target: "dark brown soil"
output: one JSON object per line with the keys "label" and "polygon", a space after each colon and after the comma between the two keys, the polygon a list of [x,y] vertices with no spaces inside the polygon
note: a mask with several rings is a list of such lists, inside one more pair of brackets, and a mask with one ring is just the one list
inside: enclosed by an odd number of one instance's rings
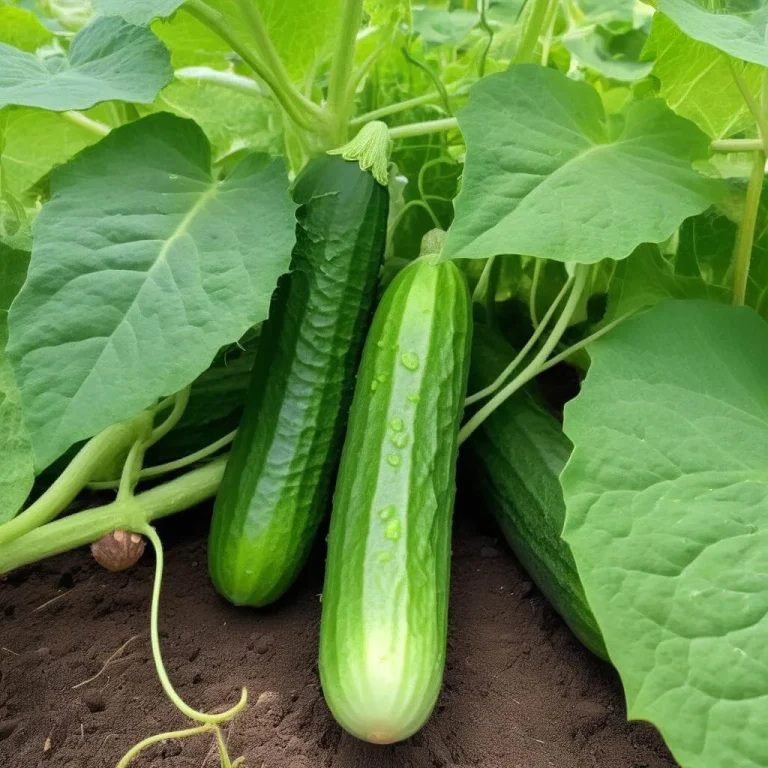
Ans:
{"label": "dark brown soil", "polygon": [[[322,550],[316,553],[304,579],[280,605],[265,611],[235,609],[216,596],[207,579],[205,559],[205,512],[197,510],[161,527],[168,551],[161,616],[166,664],[179,692],[194,706],[211,710],[235,702],[241,683],[248,686],[252,704],[229,728],[232,755],[245,755],[247,768],[665,768],[675,766],[656,733],[646,724],[626,724],[620,684],[611,668],[589,656],[543,600],[486,521],[459,520],[455,534],[448,657],[444,688],[436,712],[422,732],[400,746],[380,747],[364,744],[345,734],[333,720],[322,699],[315,665],[322,578]],[[12,573],[0,590],[0,766],[63,768],[112,768],[131,745],[152,733],[190,726],[164,697],[151,662],[147,625],[153,562],[148,553],[132,571],[112,575],[94,564],[85,549]],[[214,768],[218,763],[208,736],[182,742],[165,742],[151,748],[133,765],[169,768]],[[106,660],[135,635],[122,653],[92,683],[72,688],[99,672]]]}

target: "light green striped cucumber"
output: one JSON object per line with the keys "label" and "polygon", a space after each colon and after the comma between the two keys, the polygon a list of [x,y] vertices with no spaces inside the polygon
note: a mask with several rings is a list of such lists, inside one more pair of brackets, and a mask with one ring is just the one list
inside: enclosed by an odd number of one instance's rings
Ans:
{"label": "light green striped cucumber", "polygon": [[457,434],[463,410],[471,340],[471,301],[464,276],[452,262],[435,265],[423,257],[404,269],[385,291],[368,337],[359,374],[335,494],[330,531],[320,639],[320,675],[325,698],[335,718],[350,734],[374,743],[392,743],[409,737],[425,723],[435,704],[441,686],[446,646],[451,520],[454,499]]}

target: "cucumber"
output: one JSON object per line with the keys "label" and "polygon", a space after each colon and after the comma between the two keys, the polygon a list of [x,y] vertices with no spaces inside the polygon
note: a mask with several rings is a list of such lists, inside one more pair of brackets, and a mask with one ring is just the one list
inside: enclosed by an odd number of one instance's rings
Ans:
{"label": "cucumber", "polygon": [[[514,554],[547,599],[585,646],[604,660],[607,654],[602,637],[585,595],[570,548],[561,536],[566,511],[559,477],[573,449],[559,422],[535,398],[531,390],[522,390],[497,409],[466,442],[467,472],[501,529]],[[470,378],[470,391],[476,391],[491,384],[516,354],[501,336],[478,324],[475,330]]]}
{"label": "cucumber", "polygon": [[209,539],[209,572],[216,589],[229,601],[238,605],[262,606],[278,599],[292,583],[305,563],[328,501],[333,475],[343,443],[343,432],[354,385],[355,373],[370,320],[378,272],[385,245],[389,192],[356,164],[338,157],[324,156],[311,161],[295,181],[294,198],[299,204],[297,234],[290,273],[282,278],[275,293],[269,317],[263,327],[244,412],[216,501]]}
{"label": "cucumber", "polygon": [[471,303],[465,278],[452,262],[433,265],[421,259],[402,270],[387,289],[378,308],[366,344],[358,379],[334,498],[323,596],[320,641],[320,676],[325,699],[336,720],[355,737],[374,743],[392,743],[409,737],[423,725],[434,707],[441,685],[446,645],[451,520],[455,491],[457,436],[465,395],[471,337]]}

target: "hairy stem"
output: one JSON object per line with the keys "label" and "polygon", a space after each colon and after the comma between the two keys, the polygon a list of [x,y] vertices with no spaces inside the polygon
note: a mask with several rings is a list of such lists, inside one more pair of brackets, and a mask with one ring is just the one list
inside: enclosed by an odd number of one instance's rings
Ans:
{"label": "hairy stem", "polygon": [[749,152],[763,149],[763,143],[762,139],[724,139],[722,140],[716,140],[712,141],[710,147],[713,152]]}
{"label": "hairy stem", "polygon": [[288,90],[284,89],[278,79],[271,70],[250,48],[229,25],[223,15],[209,6],[202,0],[186,0],[184,8],[210,30],[228,44],[233,51],[267,84],[290,119],[299,127],[309,130],[316,130],[318,126],[312,122],[321,114],[320,108],[304,96],[293,86]]}
{"label": "hairy stem", "polygon": [[729,57],[727,57],[728,64],[733,78],[745,102],[756,122],[763,145],[768,139],[768,116],[755,99],[749,87],[741,74],[737,71]]}
{"label": "hairy stem", "polygon": [[539,351],[521,373],[516,377],[473,415],[460,430],[458,439],[459,445],[463,444],[480,425],[505,401],[539,373],[542,366],[559,342],[566,330],[581,298],[590,270],[589,266],[580,264],[576,268],[571,291],[563,311],[549,336]]}
{"label": "hairy stem", "polygon": [[519,47],[514,58],[514,63],[533,63],[533,57],[539,37],[545,32],[545,27],[551,2],[559,0],[529,0],[530,7],[525,20]]}
{"label": "hairy stem", "polygon": [[391,139],[397,139],[416,136],[426,135],[439,132],[452,130],[458,128],[458,123],[457,119],[453,117],[443,119],[420,122],[394,127],[389,129],[389,134]]}
{"label": "hairy stem", "polygon": [[529,353],[541,336],[554,315],[558,307],[572,286],[573,279],[569,278],[546,312],[541,321],[535,328],[533,333],[528,341],[513,360],[497,378],[494,382],[465,399],[465,408],[495,393],[518,367]]}
{"label": "hairy stem", "polygon": [[85,487],[97,470],[113,461],[141,436],[147,432],[151,422],[151,414],[147,411],[132,419],[112,426],[90,439],[76,455],[64,471],[40,497],[16,517],[0,527],[0,546],[6,546],[11,542],[58,517]]}
{"label": "hairy stem", "polygon": [[180,477],[130,498],[76,513],[33,529],[0,548],[0,575],[16,568],[89,544],[114,529],[137,530],[148,522],[185,510],[214,496],[220,485],[227,459],[225,455]]}
{"label": "hairy stem", "polygon": [[236,0],[239,8],[249,27],[261,59],[270,72],[279,89],[284,93],[299,107],[305,110],[310,114],[320,115],[320,108],[301,93],[290,77],[278,52],[271,39],[256,2],[252,0]]}
{"label": "hairy stem", "polygon": [[353,71],[357,34],[361,26],[363,7],[363,0],[343,0],[340,25],[330,72],[328,91],[328,106],[333,116],[338,134],[337,139],[341,144],[346,140],[347,125],[352,107],[349,94],[348,85]]}
{"label": "hairy stem", "polygon": [[753,157],[752,170],[749,181],[743,214],[738,229],[734,254],[734,276],[733,305],[744,305],[754,242],[754,237],[763,185],[766,156],[763,151],[756,151]]}
{"label": "hairy stem", "polygon": [[208,83],[226,88],[230,90],[256,97],[262,97],[266,95],[259,83],[251,78],[231,72],[215,70],[209,67],[199,66],[191,66],[175,70],[174,77],[185,82],[202,83]]}
{"label": "hairy stem", "polygon": [[538,328],[539,324],[536,306],[539,286],[541,277],[541,273],[544,265],[544,260],[540,258],[536,258],[534,265],[534,270],[529,299],[529,315],[534,329]]}
{"label": "hairy stem", "polygon": [[[354,118],[350,121],[350,125],[354,127],[389,115],[394,114],[421,106],[427,105],[434,106],[435,109],[443,109],[435,103],[441,99],[441,94],[437,91],[431,91],[431,92],[403,101],[390,104]],[[468,85],[463,83],[446,86],[448,93],[454,95],[459,94],[468,89]]]}

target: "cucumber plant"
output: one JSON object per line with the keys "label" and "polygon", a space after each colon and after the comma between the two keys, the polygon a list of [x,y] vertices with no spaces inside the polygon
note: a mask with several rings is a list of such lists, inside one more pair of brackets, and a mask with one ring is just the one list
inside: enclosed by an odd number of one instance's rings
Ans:
{"label": "cucumber plant", "polygon": [[[765,181],[768,55],[765,0],[445,2],[424,6],[404,0],[313,0],[311,14],[300,0],[93,0],[92,6],[12,0],[0,14],[0,573],[101,539],[95,553],[113,567],[134,561],[145,537],[155,548],[158,573],[150,612],[153,656],[165,691],[194,724],[171,735],[215,737],[222,766],[233,766],[220,727],[246,703],[212,717],[191,708],[174,694],[159,653],[158,612],[162,550],[151,523],[219,496],[211,537],[211,571],[217,587],[235,602],[262,604],[282,594],[302,566],[333,480],[351,383],[371,304],[383,290],[379,312],[410,313],[408,297],[436,290],[433,314],[446,322],[427,331],[427,313],[372,330],[381,338],[411,333],[419,367],[369,343],[358,385],[333,517],[320,655],[324,690],[339,721],[361,737],[382,741],[405,737],[429,716],[443,663],[454,440],[481,469],[482,491],[519,558],[583,642],[615,664],[626,689],[629,715],[655,723],[681,766],[748,768],[768,762],[768,742],[756,726],[766,718],[764,563],[765,327],[768,299]],[[508,359],[477,363],[463,424],[458,390],[469,352],[456,340],[466,298],[459,269],[470,283],[474,316],[519,351]],[[537,401],[530,452],[514,442],[526,388],[573,368],[582,387],[559,426],[564,397]],[[383,664],[370,626],[389,609],[379,628],[392,644],[391,664],[421,680],[419,689],[372,691]],[[433,515],[436,524],[428,590],[418,592],[414,531]],[[376,580],[396,570],[412,602],[436,608],[418,628]],[[404,415],[388,413],[390,387],[411,377],[420,402]],[[448,231],[437,266],[415,261],[423,235],[435,228]],[[403,512],[399,537],[375,515],[392,504]],[[432,476],[438,485],[433,500],[402,478]],[[544,463],[533,460],[542,443],[555,447]],[[423,376],[432,362],[443,388]],[[428,430],[444,417],[441,440]],[[310,264],[317,280],[304,290]]]}

